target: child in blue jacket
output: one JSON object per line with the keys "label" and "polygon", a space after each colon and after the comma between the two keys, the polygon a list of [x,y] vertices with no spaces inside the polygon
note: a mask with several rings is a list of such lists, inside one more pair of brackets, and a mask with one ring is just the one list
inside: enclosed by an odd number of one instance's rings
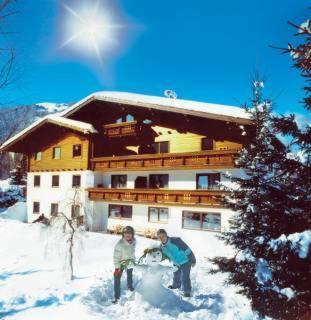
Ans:
{"label": "child in blue jacket", "polygon": [[163,253],[168,256],[171,261],[174,265],[178,267],[178,271],[174,272],[173,284],[168,287],[171,289],[175,289],[183,287],[184,295],[185,297],[189,297],[191,293],[191,284],[190,275],[191,267],[196,264],[196,259],[192,251],[189,247],[181,238],[175,237],[168,237],[167,232],[163,229],[159,229],[157,233],[158,238],[161,242],[160,248]]}

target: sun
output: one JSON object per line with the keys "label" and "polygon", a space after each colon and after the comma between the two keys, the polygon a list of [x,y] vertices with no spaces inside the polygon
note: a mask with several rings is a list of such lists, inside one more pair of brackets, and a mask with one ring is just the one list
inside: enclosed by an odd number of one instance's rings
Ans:
{"label": "sun", "polygon": [[108,7],[102,7],[98,1],[92,3],[88,1],[74,8],[70,7],[64,3],[63,6],[66,14],[65,19],[63,41],[61,47],[68,47],[80,54],[87,55],[91,57],[96,57],[101,64],[102,62],[103,56],[118,45],[118,37],[119,29],[125,27],[121,24],[116,22],[111,9]]}

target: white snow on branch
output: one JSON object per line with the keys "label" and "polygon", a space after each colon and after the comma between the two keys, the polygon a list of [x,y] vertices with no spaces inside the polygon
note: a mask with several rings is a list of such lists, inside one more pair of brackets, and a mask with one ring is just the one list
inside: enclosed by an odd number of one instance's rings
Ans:
{"label": "white snow on branch", "polygon": [[307,258],[310,252],[311,238],[311,230],[306,230],[306,231],[299,233],[294,233],[287,236],[283,234],[278,238],[277,239],[273,239],[269,241],[269,244],[273,251],[277,251],[280,247],[284,246],[289,242],[290,242],[290,246],[292,250],[295,250],[301,259]]}
{"label": "white snow on branch", "polygon": [[260,258],[257,263],[256,270],[256,276],[258,283],[263,285],[270,281],[272,278],[272,273],[269,267],[268,263],[265,259],[261,258]]}

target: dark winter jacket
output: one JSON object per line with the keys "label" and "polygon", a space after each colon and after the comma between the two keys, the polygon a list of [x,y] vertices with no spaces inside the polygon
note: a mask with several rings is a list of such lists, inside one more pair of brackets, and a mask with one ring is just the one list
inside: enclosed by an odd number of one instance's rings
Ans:
{"label": "dark winter jacket", "polygon": [[169,257],[173,264],[180,266],[186,263],[191,262],[191,264],[195,264],[196,263],[196,259],[192,251],[188,246],[181,238],[177,237],[168,237],[168,241],[160,246],[163,253]]}

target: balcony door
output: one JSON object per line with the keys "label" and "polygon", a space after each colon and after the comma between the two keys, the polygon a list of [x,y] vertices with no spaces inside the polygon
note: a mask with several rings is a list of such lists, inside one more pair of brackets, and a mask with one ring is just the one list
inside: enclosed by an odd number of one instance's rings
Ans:
{"label": "balcony door", "polygon": [[138,176],[135,180],[135,189],[138,188],[147,188],[147,177],[143,176]]}

